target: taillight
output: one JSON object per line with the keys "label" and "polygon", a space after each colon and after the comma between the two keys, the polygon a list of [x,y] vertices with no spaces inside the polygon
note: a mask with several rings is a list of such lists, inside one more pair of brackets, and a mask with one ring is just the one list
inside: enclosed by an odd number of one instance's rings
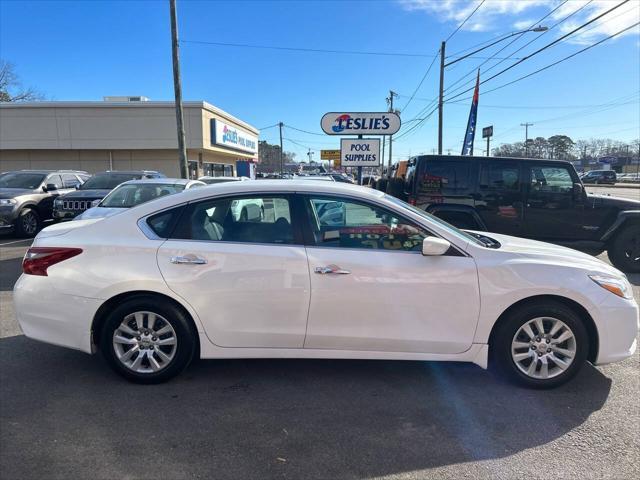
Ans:
{"label": "taillight", "polygon": [[409,197],[408,203],[411,205],[415,206],[416,204],[416,199],[411,197],[410,199]]}
{"label": "taillight", "polygon": [[47,276],[47,269],[53,265],[73,257],[82,253],[82,249],[78,248],[50,247],[31,247],[26,253],[22,263],[23,273],[31,275]]}

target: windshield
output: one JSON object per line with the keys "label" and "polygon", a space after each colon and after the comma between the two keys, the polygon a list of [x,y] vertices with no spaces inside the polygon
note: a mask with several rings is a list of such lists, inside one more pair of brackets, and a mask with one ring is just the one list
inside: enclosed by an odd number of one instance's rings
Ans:
{"label": "windshield", "polygon": [[420,216],[439,226],[455,236],[482,246],[487,246],[487,244],[478,237],[459,229],[437,217],[424,211],[401,200],[386,194],[385,193],[384,198],[396,204],[397,205],[410,210]]}
{"label": "windshield", "polygon": [[45,174],[29,173],[8,172],[0,175],[0,188],[30,189],[35,189],[42,183],[45,177]]}
{"label": "windshield", "polygon": [[81,190],[98,189],[107,189],[111,190],[123,182],[140,178],[140,175],[128,174],[98,174],[88,179],[80,188]]}
{"label": "windshield", "polygon": [[143,184],[127,184],[116,188],[100,203],[99,207],[118,208],[129,208],[149,201],[159,197],[176,193],[183,191],[186,185],[156,184],[152,184],[147,183]]}

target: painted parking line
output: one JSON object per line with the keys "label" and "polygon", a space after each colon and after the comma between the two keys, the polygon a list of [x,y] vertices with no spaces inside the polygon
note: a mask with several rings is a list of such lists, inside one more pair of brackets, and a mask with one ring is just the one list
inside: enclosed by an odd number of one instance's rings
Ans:
{"label": "painted parking line", "polygon": [[20,240],[16,240],[14,241],[4,242],[0,243],[0,246],[12,245],[13,244],[28,242],[30,243],[34,240],[32,239],[24,239]]}

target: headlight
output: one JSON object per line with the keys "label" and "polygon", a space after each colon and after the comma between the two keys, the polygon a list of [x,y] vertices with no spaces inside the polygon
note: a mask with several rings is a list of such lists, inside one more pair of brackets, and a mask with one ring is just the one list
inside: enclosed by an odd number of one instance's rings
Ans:
{"label": "headlight", "polygon": [[55,199],[54,202],[54,206],[59,207],[61,207],[63,204],[63,200],[61,199]]}
{"label": "headlight", "polygon": [[633,297],[632,289],[629,283],[625,279],[598,275],[589,275],[590,279],[603,288],[622,298],[629,299]]}
{"label": "headlight", "polygon": [[17,203],[15,199],[0,199],[0,206],[9,206],[14,205]]}

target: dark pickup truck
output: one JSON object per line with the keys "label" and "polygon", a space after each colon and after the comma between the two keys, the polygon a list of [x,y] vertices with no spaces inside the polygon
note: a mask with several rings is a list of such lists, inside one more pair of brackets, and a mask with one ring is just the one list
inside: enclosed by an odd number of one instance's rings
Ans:
{"label": "dark pickup truck", "polygon": [[398,196],[460,228],[501,233],[564,245],[596,255],[606,250],[612,263],[620,270],[628,272],[640,272],[640,187],[637,201],[609,196],[587,194],[572,164],[565,161],[514,158],[424,155],[410,158],[403,190]]}

